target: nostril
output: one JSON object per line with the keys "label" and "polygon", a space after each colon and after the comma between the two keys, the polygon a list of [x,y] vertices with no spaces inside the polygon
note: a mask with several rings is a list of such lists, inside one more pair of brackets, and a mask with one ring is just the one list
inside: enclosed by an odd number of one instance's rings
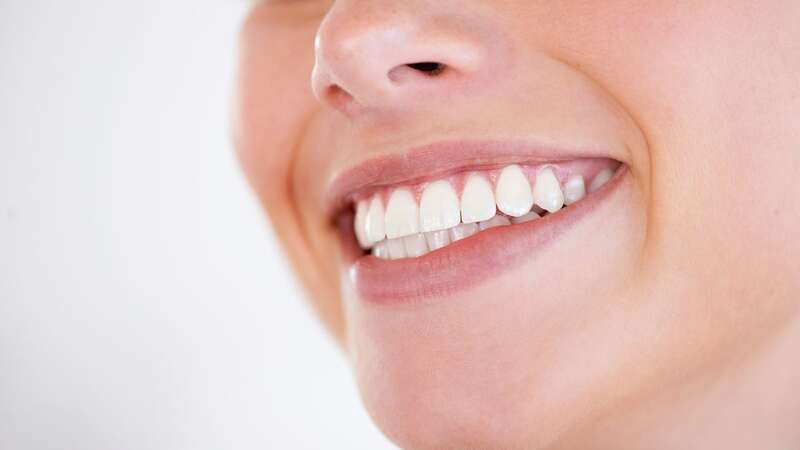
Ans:
{"label": "nostril", "polygon": [[388,78],[395,83],[402,83],[409,82],[415,79],[426,78],[435,78],[443,75],[447,69],[446,65],[441,63],[428,61],[404,64],[394,67],[388,74]]}
{"label": "nostril", "polygon": [[445,70],[445,65],[440,63],[434,62],[419,62],[415,63],[407,64],[407,66],[417,71],[429,76],[435,76],[440,74]]}
{"label": "nostril", "polygon": [[331,104],[338,109],[344,112],[349,110],[354,102],[354,99],[352,95],[338,85],[332,84],[325,89],[324,95]]}

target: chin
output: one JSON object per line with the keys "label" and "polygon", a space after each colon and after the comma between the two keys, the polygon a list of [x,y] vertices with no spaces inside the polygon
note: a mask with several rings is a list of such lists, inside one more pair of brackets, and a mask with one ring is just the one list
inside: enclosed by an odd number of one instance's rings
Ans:
{"label": "chin", "polygon": [[[619,267],[635,265],[638,253],[630,250],[641,244],[641,213],[633,184],[625,168],[620,166],[606,184],[567,207],[534,220],[488,228],[466,238],[413,258],[381,258],[359,248],[356,241],[343,240],[343,254],[350,255],[350,269],[341,271],[349,352],[364,403],[377,425],[403,449],[523,449],[552,448],[567,430],[590,423],[620,400],[616,381],[637,357],[636,344],[628,342],[626,324],[639,313],[631,288],[614,276]],[[629,391],[634,383],[634,375],[628,371]],[[619,351],[620,344],[628,344],[630,351]],[[605,230],[599,240],[597,230]]]}

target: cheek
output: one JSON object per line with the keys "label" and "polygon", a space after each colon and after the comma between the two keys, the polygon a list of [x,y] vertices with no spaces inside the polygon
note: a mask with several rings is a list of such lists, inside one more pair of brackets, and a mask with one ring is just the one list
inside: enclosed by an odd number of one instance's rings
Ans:
{"label": "cheek", "polygon": [[298,23],[291,6],[274,7],[266,3],[254,9],[241,31],[237,105],[238,115],[234,129],[237,150],[243,167],[261,200],[275,222],[284,221],[280,213],[292,215],[291,210],[303,206],[296,196],[307,191],[291,185],[297,178],[293,172],[308,159],[302,150],[310,132],[309,124],[319,108],[310,88],[310,76],[314,62],[313,38],[317,22],[306,19]]}
{"label": "cheek", "polygon": [[330,121],[316,109],[305,119],[303,132],[295,150],[295,157],[290,168],[291,200],[293,209],[298,213],[299,225],[303,228],[304,236],[312,252],[316,255],[314,265],[330,279],[331,291],[322,298],[313,298],[314,301],[339,301],[338,280],[341,240],[339,228],[329,216],[320,209],[325,203],[327,192],[322,188],[328,184],[319,178],[327,171],[329,163],[339,151]]}
{"label": "cheek", "polygon": [[[558,45],[629,110],[648,140],[651,169],[646,256],[643,269],[647,282],[660,287],[651,294],[667,307],[681,309],[716,334],[738,340],[743,333],[768,334],[772,325],[791,310],[797,282],[786,262],[795,260],[800,247],[790,236],[798,226],[800,187],[795,181],[798,166],[797,100],[800,89],[796,80],[798,63],[787,60],[786,53],[800,37],[796,24],[800,14],[800,7],[789,2],[696,2],[686,6],[667,2],[618,2],[599,12],[593,23],[585,22]],[[582,17],[578,11],[569,11],[575,17]]]}
{"label": "cheek", "polygon": [[290,7],[277,8],[265,3],[256,7],[243,25],[240,35],[239,73],[237,103],[238,115],[234,130],[239,154],[248,175],[255,180],[255,188],[262,200],[281,201],[280,197],[287,191],[291,165],[297,157],[297,149],[305,134],[308,119],[318,107],[309,87],[311,70],[314,62],[313,39],[318,21],[310,19],[321,17],[321,11],[305,15],[301,20],[297,19],[298,13]]}
{"label": "cheek", "polygon": [[334,248],[330,236],[331,230],[322,223],[320,214],[312,206],[313,193],[307,187],[319,183],[308,183],[309,177],[317,176],[313,166],[319,159],[306,149],[317,134],[314,122],[319,107],[310,89],[310,76],[313,64],[313,37],[322,13],[316,3],[296,2],[297,8],[313,7],[313,12],[293,11],[295,4],[285,5],[287,15],[278,17],[270,6],[257,7],[244,26],[241,35],[237,116],[234,132],[239,159],[249,181],[267,212],[275,235],[279,237],[285,253],[299,277],[317,313],[338,339],[344,334],[335,271],[328,267],[320,267],[320,263],[332,265]]}

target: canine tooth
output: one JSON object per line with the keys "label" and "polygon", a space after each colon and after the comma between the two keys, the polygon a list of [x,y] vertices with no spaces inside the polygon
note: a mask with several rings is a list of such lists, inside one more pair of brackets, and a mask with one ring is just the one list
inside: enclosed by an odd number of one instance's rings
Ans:
{"label": "canine tooth", "polygon": [[386,241],[387,243],[389,258],[394,260],[395,259],[406,258],[406,252],[404,244],[403,239],[397,238],[399,239],[389,239]]}
{"label": "canine tooth", "polygon": [[372,255],[378,258],[383,259],[389,259],[389,254],[387,242],[386,240],[382,240],[375,245],[372,250]]}
{"label": "canine tooth", "polygon": [[366,218],[369,207],[368,203],[364,200],[357,202],[356,208],[356,212],[354,220],[354,231],[359,245],[364,249],[369,248],[372,242],[367,239],[366,234]]}
{"label": "canine tooth", "polygon": [[428,232],[424,234],[430,251],[436,250],[440,248],[444,247],[451,243],[450,232],[449,230],[438,230],[440,231]]}
{"label": "canine tooth", "polygon": [[490,184],[483,176],[476,174],[472,174],[468,176],[462,193],[460,206],[461,210],[461,221],[464,223],[474,223],[491,219],[496,213],[497,207],[495,197]]}
{"label": "canine tooth", "polygon": [[509,219],[503,216],[498,215],[487,221],[485,221],[478,223],[479,229],[482,231],[501,226],[510,225],[511,223]]}
{"label": "canine tooth", "polygon": [[533,211],[530,211],[530,212],[520,217],[512,218],[511,219],[511,223],[515,224],[519,224],[529,222],[540,218],[539,214]]}
{"label": "canine tooth", "polygon": [[411,192],[408,189],[403,188],[393,191],[390,197],[386,209],[385,218],[386,236],[391,239],[415,234],[419,232],[419,210],[416,202]]}
{"label": "canine tooth", "polygon": [[570,205],[582,199],[586,193],[585,183],[582,175],[577,174],[571,176],[564,185],[564,202],[566,205]]}
{"label": "canine tooth", "polygon": [[428,246],[424,235],[420,233],[402,238],[405,248],[405,252],[408,257],[416,257],[421,256],[428,253]]}
{"label": "canine tooth", "polygon": [[478,224],[474,223],[469,224],[461,224],[455,227],[450,229],[450,237],[452,242],[458,241],[468,237],[478,232],[479,231]]}
{"label": "canine tooth", "polygon": [[546,167],[538,171],[533,190],[533,196],[535,203],[548,212],[553,213],[561,209],[564,204],[564,195],[561,189],[560,184],[552,168]]}
{"label": "canine tooth", "polygon": [[526,214],[532,207],[534,202],[530,184],[520,166],[516,165],[510,165],[502,169],[498,178],[495,190],[497,208],[502,212],[510,216],[517,217]]}
{"label": "canine tooth", "polygon": [[371,242],[377,242],[382,241],[385,237],[385,225],[384,210],[380,197],[376,196],[371,201],[366,215],[364,224],[365,230],[365,239]]}
{"label": "canine tooth", "polygon": [[444,180],[440,180],[429,184],[425,187],[420,200],[419,212],[421,227],[421,231],[426,232],[442,230],[458,225],[461,221],[458,198],[454,189],[448,181]]}
{"label": "canine tooth", "polygon": [[605,184],[611,179],[613,175],[613,170],[606,168],[608,169],[604,169],[595,176],[589,187],[588,192],[594,192]]}

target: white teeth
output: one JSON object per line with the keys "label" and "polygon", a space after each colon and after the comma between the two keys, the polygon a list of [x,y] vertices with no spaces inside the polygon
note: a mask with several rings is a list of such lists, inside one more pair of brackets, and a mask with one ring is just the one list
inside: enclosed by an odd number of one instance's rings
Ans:
{"label": "white teeth", "polygon": [[411,192],[407,189],[397,189],[391,195],[387,205],[385,217],[386,236],[390,239],[411,235],[419,232],[419,213],[417,204]]}
{"label": "white teeth", "polygon": [[373,256],[383,259],[389,259],[388,241],[385,240],[378,243],[373,247],[372,252]]}
{"label": "white teeth", "polygon": [[407,236],[402,239],[404,244],[405,249],[405,253],[407,257],[416,257],[421,256],[428,253],[428,246],[424,234],[416,234],[411,236]]}
{"label": "white teeth", "polygon": [[497,207],[496,206],[495,197],[490,184],[483,176],[477,174],[473,174],[468,177],[461,196],[461,221],[464,223],[473,223],[488,220],[495,216]]}
{"label": "white teeth", "polygon": [[418,205],[411,187],[396,188],[389,196],[385,208],[382,199],[385,193],[374,195],[371,199],[358,201],[355,206],[354,231],[359,245],[366,250],[372,247],[372,255],[384,259],[414,258],[442,248],[479,232],[496,227],[527,223],[538,219],[547,213],[555,213],[566,205],[574,204],[604,185],[614,176],[614,170],[607,168],[597,173],[587,188],[586,181],[581,174],[572,174],[561,187],[553,165],[540,168],[532,187],[522,166],[513,164],[500,169],[494,189],[486,174],[475,172],[466,175],[460,199],[449,178],[428,183],[422,191]]}
{"label": "white teeth", "polygon": [[498,215],[491,219],[487,221],[480,222],[478,225],[480,230],[482,231],[501,226],[509,225],[511,224],[510,220],[506,217]]}
{"label": "white teeth", "polygon": [[561,190],[559,182],[551,167],[546,167],[538,172],[533,190],[533,197],[536,204],[547,211],[553,213],[561,209],[564,204],[564,195]]}
{"label": "white teeth", "polygon": [[432,251],[437,249],[442,248],[450,244],[451,242],[450,234],[449,230],[441,230],[437,231],[425,233],[425,237],[429,248]]}
{"label": "white teeth", "polygon": [[402,239],[389,239],[386,241],[388,249],[388,252],[390,259],[398,259],[406,257],[406,252],[404,243]]}
{"label": "white teeth", "polygon": [[354,220],[354,229],[357,240],[360,246],[365,249],[369,247],[372,243],[366,236],[366,219],[369,206],[366,201],[359,201],[356,206],[356,212]]}
{"label": "white teeth", "polygon": [[441,180],[428,184],[423,192],[421,197],[419,210],[421,226],[421,231],[426,232],[444,230],[450,228],[459,224],[461,220],[460,214],[458,197],[455,191],[449,182],[445,180]]}
{"label": "white teeth", "polygon": [[604,169],[595,176],[589,187],[588,192],[594,192],[605,184],[611,179],[613,175],[613,171],[610,169]]}
{"label": "white teeth", "polygon": [[496,200],[498,209],[509,216],[518,217],[524,215],[530,210],[534,203],[533,195],[527,178],[519,165],[511,165],[502,169],[498,178],[495,190]]}
{"label": "white teeth", "polygon": [[450,229],[450,237],[453,243],[454,242],[464,239],[478,232],[478,225],[474,223],[470,224],[462,224]]}
{"label": "white teeth", "polygon": [[381,241],[385,238],[385,231],[384,208],[378,196],[375,196],[370,203],[366,216],[364,225],[365,233],[365,240],[373,243]]}
{"label": "white teeth", "polygon": [[564,202],[566,205],[570,205],[580,200],[585,196],[586,192],[585,182],[582,175],[572,175],[567,181],[564,186]]}
{"label": "white teeth", "polygon": [[533,211],[530,211],[530,212],[520,217],[512,218],[511,219],[511,223],[515,224],[519,224],[529,222],[540,218],[539,214]]}

